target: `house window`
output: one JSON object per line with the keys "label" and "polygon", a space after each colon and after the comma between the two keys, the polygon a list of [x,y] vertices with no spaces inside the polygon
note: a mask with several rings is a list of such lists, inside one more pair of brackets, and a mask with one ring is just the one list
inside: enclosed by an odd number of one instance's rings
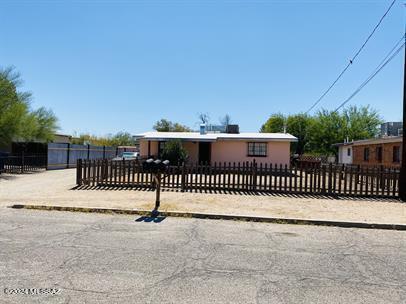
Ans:
{"label": "house window", "polygon": [[376,147],[376,160],[379,162],[383,161],[382,160],[382,147]]}
{"label": "house window", "polygon": [[159,142],[158,143],[158,157],[161,157],[162,154],[165,146],[166,141],[165,143],[165,141],[161,141]]}
{"label": "house window", "polygon": [[257,142],[249,142],[248,145],[248,156],[265,157],[267,156],[267,143]]}
{"label": "house window", "polygon": [[347,148],[347,156],[351,156],[351,149],[349,148]]}
{"label": "house window", "polygon": [[393,162],[398,163],[400,162],[400,146],[394,146],[393,149]]}
{"label": "house window", "polygon": [[364,161],[369,161],[369,148],[364,148]]}

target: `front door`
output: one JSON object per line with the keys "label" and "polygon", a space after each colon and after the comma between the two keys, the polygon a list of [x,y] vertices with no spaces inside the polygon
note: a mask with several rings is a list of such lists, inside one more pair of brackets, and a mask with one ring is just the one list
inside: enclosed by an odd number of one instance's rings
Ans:
{"label": "front door", "polygon": [[211,156],[211,143],[209,142],[199,142],[199,163],[210,164]]}

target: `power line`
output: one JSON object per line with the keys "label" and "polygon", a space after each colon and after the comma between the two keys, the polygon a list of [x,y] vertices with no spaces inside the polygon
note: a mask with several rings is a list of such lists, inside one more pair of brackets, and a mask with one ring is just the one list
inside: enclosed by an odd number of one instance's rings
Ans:
{"label": "power line", "polygon": [[368,42],[382,22],[393,6],[397,0],[393,0],[392,2],[386,11],[381,18],[365,41],[346,66],[334,81],[328,88],[305,113],[307,114],[309,112],[322,100],[335,85],[343,75],[353,63],[354,61],[365,47]]}
{"label": "power line", "polygon": [[[402,50],[405,45],[405,42],[393,52],[394,49],[398,46],[399,42],[395,45],[395,46],[381,62],[372,73],[355,91],[343,102],[333,111],[336,112],[341,108],[360,92],[382,69],[391,61],[395,58],[398,53]],[[405,37],[402,37],[402,41],[403,39]]]}

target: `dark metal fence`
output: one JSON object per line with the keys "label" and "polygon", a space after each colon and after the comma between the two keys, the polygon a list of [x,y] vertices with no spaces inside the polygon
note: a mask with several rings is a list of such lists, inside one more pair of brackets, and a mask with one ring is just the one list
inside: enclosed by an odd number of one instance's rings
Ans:
{"label": "dark metal fence", "polygon": [[[246,162],[242,163],[215,163],[211,165],[192,164],[169,167],[166,178],[162,181],[161,188],[167,188],[178,189],[182,191],[237,191],[300,194],[344,195],[355,196],[382,197],[398,197],[398,190],[399,170],[395,168],[380,167],[371,167],[336,165],[330,164],[324,165],[308,163],[302,163],[290,165],[260,164],[253,162]],[[144,169],[139,161],[80,160],[79,160],[77,161],[77,186],[104,186],[115,187],[119,186],[130,187],[154,187],[152,174]]]}
{"label": "dark metal fence", "polygon": [[65,143],[48,143],[48,158],[47,169],[49,170],[71,168],[76,167],[77,159],[110,159],[115,157],[117,153],[117,148],[115,147],[104,146],[82,145],[73,144]]}
{"label": "dark metal fence", "polygon": [[17,174],[22,173],[33,172],[42,170],[46,169],[47,165],[47,155],[42,154],[30,155],[21,154],[19,155],[0,155],[0,173],[10,173]]}

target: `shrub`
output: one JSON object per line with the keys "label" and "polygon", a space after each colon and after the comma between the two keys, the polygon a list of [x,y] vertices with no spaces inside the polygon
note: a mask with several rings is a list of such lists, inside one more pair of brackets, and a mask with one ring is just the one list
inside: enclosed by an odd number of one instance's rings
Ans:
{"label": "shrub", "polygon": [[168,160],[170,161],[170,165],[174,165],[181,164],[187,160],[188,155],[186,150],[184,149],[180,140],[171,140],[166,142],[162,153],[161,158],[163,160]]}

